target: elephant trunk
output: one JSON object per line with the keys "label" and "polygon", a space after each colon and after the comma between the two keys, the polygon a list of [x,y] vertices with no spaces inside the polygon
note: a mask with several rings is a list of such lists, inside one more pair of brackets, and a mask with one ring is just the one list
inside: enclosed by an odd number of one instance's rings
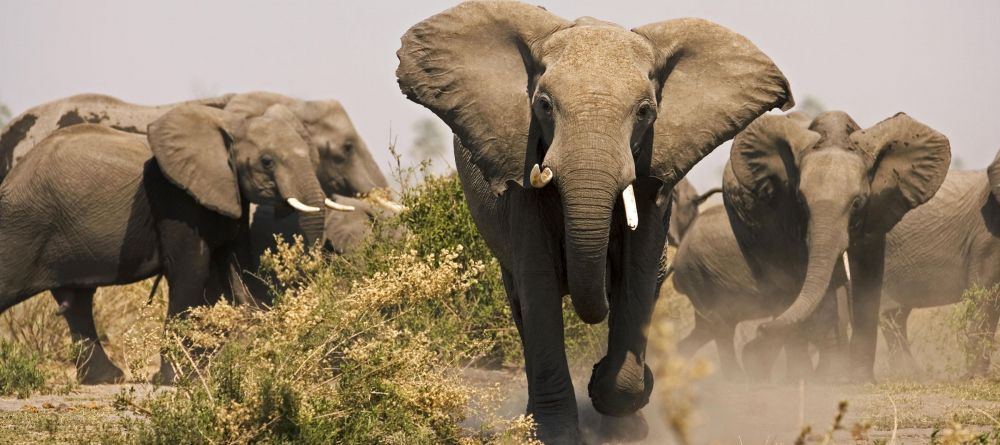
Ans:
{"label": "elephant trunk", "polygon": [[582,143],[566,144],[572,147],[572,159],[567,162],[557,162],[551,165],[562,200],[565,225],[565,251],[568,286],[575,311],[584,322],[594,324],[603,321],[608,311],[606,283],[606,270],[608,246],[613,213],[618,195],[634,180],[634,169],[628,169],[632,176],[622,175],[623,168],[617,168],[624,164],[614,149],[616,145],[597,137],[584,137]]}
{"label": "elephant trunk", "polygon": [[810,217],[807,236],[808,250],[808,261],[804,282],[799,294],[793,304],[774,320],[762,326],[765,331],[781,331],[799,325],[815,311],[827,293],[833,272],[846,249],[849,241],[848,217]]}
{"label": "elephant trunk", "polygon": [[[292,169],[288,173],[275,175],[280,198],[293,205],[299,212],[299,223],[306,245],[311,246],[323,238],[325,217],[324,210],[326,197],[318,180],[313,174],[301,174],[293,175],[291,171],[303,171],[311,173],[311,169]],[[293,204],[296,200],[301,205]]]}

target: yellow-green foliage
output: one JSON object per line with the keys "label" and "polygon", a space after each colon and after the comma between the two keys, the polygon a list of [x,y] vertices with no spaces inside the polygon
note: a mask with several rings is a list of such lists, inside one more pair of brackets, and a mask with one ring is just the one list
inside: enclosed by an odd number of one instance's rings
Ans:
{"label": "yellow-green foliage", "polygon": [[297,279],[296,284],[279,296],[270,311],[220,304],[193,310],[188,318],[171,324],[165,345],[181,379],[175,391],[164,392],[146,402],[136,402],[135,410],[146,415],[147,422],[128,425],[127,441],[146,443],[478,443],[501,440],[529,440],[530,432],[522,418],[508,425],[492,423],[479,430],[465,430],[458,424],[467,417],[469,401],[480,392],[456,377],[459,358],[471,352],[462,348],[444,353],[426,331],[412,331],[401,321],[433,299],[453,298],[475,286],[484,266],[474,260],[464,265],[458,261],[461,249],[443,250],[435,254],[419,255],[414,251],[396,253],[385,259],[388,268],[344,287],[335,267],[299,246],[282,245],[266,260],[283,279]]}
{"label": "yellow-green foliage", "polygon": [[992,353],[991,347],[994,337],[995,321],[990,320],[989,314],[993,311],[986,308],[1000,307],[1000,283],[990,287],[976,286],[969,288],[963,293],[962,301],[957,304],[952,315],[952,323],[955,331],[961,333],[963,337],[960,346],[968,364],[972,365],[978,360],[984,359],[988,361]]}
{"label": "yellow-green foliage", "polygon": [[[403,321],[411,330],[426,331],[435,341],[435,347],[444,350],[453,350],[463,345],[480,344],[485,347],[470,358],[482,366],[521,365],[522,350],[519,337],[512,319],[498,264],[481,237],[469,211],[457,175],[439,176],[427,175],[417,185],[404,190],[402,200],[407,209],[396,219],[378,221],[372,235],[354,254],[333,260],[342,277],[357,278],[384,271],[391,266],[384,260],[399,251],[413,251],[422,256],[457,247],[455,261],[465,267],[475,264],[481,265],[475,275],[476,282],[463,292],[424,301],[409,314],[403,316]],[[569,300],[563,304],[567,346],[571,357],[584,360],[596,360],[603,351],[607,325],[592,326],[584,324],[573,311]],[[403,237],[393,236],[405,232]]]}
{"label": "yellow-green foliage", "polygon": [[45,382],[45,376],[40,367],[40,357],[37,353],[25,350],[18,345],[5,341],[0,340],[0,394],[5,396],[14,395],[20,398],[25,398],[33,391],[41,387]]}

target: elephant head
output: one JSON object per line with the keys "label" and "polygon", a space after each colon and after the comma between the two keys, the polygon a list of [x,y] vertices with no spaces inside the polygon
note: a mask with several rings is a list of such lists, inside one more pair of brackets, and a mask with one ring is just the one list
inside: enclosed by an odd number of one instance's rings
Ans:
{"label": "elephant head", "polygon": [[[305,101],[273,93],[253,92],[235,96],[226,106],[226,111],[246,116],[258,116],[275,103],[285,105],[301,123],[305,130],[304,136],[310,147],[310,156],[314,164],[316,174],[326,195],[356,196],[368,194],[375,189],[386,189],[388,184],[367,146],[353,125],[343,106],[337,100]],[[380,202],[383,206],[398,211],[398,203]]]}
{"label": "elephant head", "polygon": [[669,229],[667,234],[668,244],[677,247],[699,214],[699,206],[714,194],[722,192],[720,187],[713,188],[700,195],[692,184],[684,178],[676,184],[673,190],[662,189],[657,199],[662,200],[670,200],[671,206]]}
{"label": "elephant head", "polygon": [[171,110],[148,126],[148,139],[156,161],[166,178],[188,193],[202,206],[230,218],[243,218],[247,202],[269,205],[286,203],[302,213],[301,224],[308,242],[319,240],[322,235],[324,217],[322,212],[324,204],[331,206],[332,201],[326,200],[310,159],[309,147],[302,137],[304,130],[294,115],[282,105],[271,106],[259,116],[247,118],[228,112],[199,105],[182,105]]}
{"label": "elephant head", "polygon": [[993,199],[1000,203],[1000,150],[992,162],[988,167],[987,170],[988,181]]}
{"label": "elephant head", "polygon": [[756,213],[746,207],[758,206],[761,211],[795,208],[799,215],[775,215],[801,221],[808,253],[804,283],[794,303],[774,320],[764,325],[763,331],[779,330],[799,324],[814,312],[826,293],[834,270],[849,247],[871,237],[884,236],[908,211],[931,199],[945,179],[950,162],[950,147],[947,137],[902,113],[862,130],[846,113],[835,111],[822,114],[811,122],[794,113],[786,116],[768,115],[760,117],[735,138],[725,183],[727,200],[744,218]]}
{"label": "elephant head", "polygon": [[511,1],[468,1],[415,25],[402,38],[397,75],[400,88],[408,98],[429,108],[449,125],[496,195],[513,186],[529,189],[555,185],[561,202],[565,231],[565,257],[568,286],[576,312],[585,322],[598,323],[607,315],[606,268],[612,213],[623,208],[628,226],[634,230],[638,221],[633,185],[638,179],[656,178],[669,190],[700,159],[767,109],[793,104],[786,79],[772,62],[747,39],[719,25],[699,19],[668,20],[629,30],[588,17],[571,22],[553,15],[542,8]]}

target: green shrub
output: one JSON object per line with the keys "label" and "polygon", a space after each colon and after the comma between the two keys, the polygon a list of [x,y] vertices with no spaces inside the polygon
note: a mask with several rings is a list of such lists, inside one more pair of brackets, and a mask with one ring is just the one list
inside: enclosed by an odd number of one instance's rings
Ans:
{"label": "green shrub", "polygon": [[42,387],[45,382],[45,374],[40,367],[40,358],[38,354],[30,352],[13,343],[0,340],[0,395],[15,395],[19,398],[26,398],[34,391]]}
{"label": "green shrub", "polygon": [[[442,176],[426,175],[415,186],[404,188],[401,202],[408,208],[398,218],[378,221],[371,237],[354,254],[333,260],[342,278],[350,280],[386,270],[389,266],[384,260],[401,251],[413,251],[422,256],[458,247],[456,261],[465,267],[475,264],[483,265],[475,277],[476,283],[464,292],[427,300],[404,316],[402,322],[412,331],[426,331],[439,351],[466,349],[473,344],[479,347],[470,358],[478,365],[487,367],[520,366],[523,362],[520,339],[511,315],[498,263],[480,235],[469,210],[457,174]],[[563,302],[567,346],[570,356],[588,364],[602,355],[606,337],[606,325],[593,326],[583,323],[574,312],[569,300]],[[401,232],[408,234],[401,238],[396,235]]]}
{"label": "green shrub", "polygon": [[128,442],[149,443],[405,443],[409,444],[474,443],[531,440],[531,430],[523,420],[487,422],[482,430],[469,430],[459,425],[470,413],[470,400],[490,396],[455,377],[461,361],[469,356],[466,345],[447,351],[426,331],[412,331],[404,320],[427,307],[429,299],[453,299],[475,286],[484,266],[478,262],[458,263],[459,249],[421,256],[412,251],[393,254],[380,260],[389,267],[346,286],[329,260],[304,250],[301,244],[280,246],[264,260],[278,278],[292,283],[267,312],[224,304],[194,309],[186,319],[170,323],[165,348],[180,377],[175,391],[167,391],[143,402],[130,402],[147,421],[130,427]]}
{"label": "green shrub", "polygon": [[993,352],[990,347],[993,343],[995,322],[991,323],[989,315],[992,311],[983,308],[1000,306],[1000,283],[990,287],[976,286],[967,289],[963,294],[962,299],[955,307],[951,320],[954,328],[962,335],[964,341],[959,342],[961,349],[971,370],[976,363],[982,360],[988,361]]}

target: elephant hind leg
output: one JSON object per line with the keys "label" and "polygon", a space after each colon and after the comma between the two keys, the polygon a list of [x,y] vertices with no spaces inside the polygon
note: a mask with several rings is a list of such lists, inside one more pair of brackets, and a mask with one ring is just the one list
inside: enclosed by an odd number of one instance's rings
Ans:
{"label": "elephant hind leg", "polygon": [[695,322],[694,327],[690,333],[678,343],[678,353],[682,356],[688,358],[692,357],[700,349],[707,343],[713,340],[713,332],[710,324],[706,319],[696,312],[695,315]]}
{"label": "elephant hind leg", "polygon": [[51,291],[56,301],[59,305],[59,311],[67,321],[73,341],[78,344],[76,360],[77,376],[80,382],[87,385],[97,384],[120,383],[126,379],[123,371],[112,363],[102,346],[97,333],[93,317],[93,298],[96,288],[58,288]]}
{"label": "elephant hind leg", "polygon": [[881,316],[881,329],[886,341],[892,363],[899,364],[901,372],[907,375],[915,375],[919,370],[919,366],[912,354],[908,338],[908,331],[907,322],[912,309],[907,307],[898,307],[884,311]]}
{"label": "elephant hind leg", "polygon": [[727,379],[734,380],[742,380],[746,377],[743,369],[738,360],[735,347],[735,324],[719,325],[713,329],[715,336],[715,341],[722,370]]}

